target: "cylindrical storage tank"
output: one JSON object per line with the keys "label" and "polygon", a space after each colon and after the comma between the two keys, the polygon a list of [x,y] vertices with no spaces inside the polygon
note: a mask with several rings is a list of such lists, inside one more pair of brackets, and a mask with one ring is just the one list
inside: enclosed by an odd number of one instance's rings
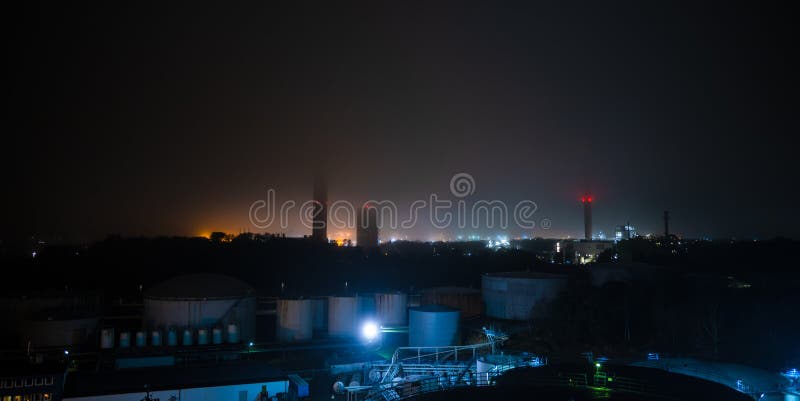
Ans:
{"label": "cylindrical storage tank", "polygon": [[328,313],[328,302],[327,298],[311,298],[312,305],[313,317],[313,322],[312,327],[314,331],[324,331],[327,329]]}
{"label": "cylindrical storage tank", "polygon": [[114,347],[115,339],[115,333],[113,328],[105,328],[101,330],[100,347],[102,349],[111,349]]}
{"label": "cylindrical storage tank", "polygon": [[144,296],[144,311],[143,324],[147,327],[188,327],[192,328],[209,327],[226,327],[231,323],[238,323],[240,338],[255,338],[255,317],[256,305],[255,290],[244,282],[228,276],[212,274],[193,274],[173,278],[158,284],[146,290]]}
{"label": "cylindrical storage tank", "polygon": [[20,327],[12,327],[4,326],[4,329],[20,329],[20,338],[26,346],[29,344],[34,347],[53,347],[82,346],[97,340],[99,319],[95,317],[81,318],[74,318],[65,313],[60,312],[56,314],[41,313],[24,320],[17,325]]}
{"label": "cylindrical storage tank", "polygon": [[208,329],[204,328],[200,328],[199,330],[198,328],[198,339],[197,341],[198,345],[208,345],[209,341],[209,336]]}
{"label": "cylindrical storage tank", "polygon": [[143,331],[137,331],[135,335],[136,346],[139,347],[143,347],[147,345],[146,337],[146,333]]}
{"label": "cylindrical storage tank", "polygon": [[157,330],[153,330],[151,333],[151,345],[154,346],[161,346],[162,344],[161,331]]}
{"label": "cylindrical storage tank", "polygon": [[193,331],[191,328],[187,328],[183,330],[182,339],[182,345],[185,346],[189,346],[193,345]]}
{"label": "cylindrical storage tank", "polygon": [[361,372],[354,373],[350,380],[349,385],[347,386],[352,387],[360,386],[361,384],[361,374]]}
{"label": "cylindrical storage tank", "polygon": [[409,309],[409,346],[414,347],[433,347],[458,345],[460,342],[459,321],[460,317],[460,312],[456,309],[441,305],[427,305]]}
{"label": "cylindrical storage tank", "polygon": [[173,328],[170,328],[167,332],[167,346],[174,347],[178,345],[178,337],[177,330]]}
{"label": "cylindrical storage tank", "polygon": [[311,299],[279,299],[277,302],[277,319],[276,323],[277,329],[277,341],[288,342],[310,341],[312,337],[313,316]]}
{"label": "cylindrical storage tank", "polygon": [[442,305],[457,309],[461,312],[461,318],[468,318],[478,316],[482,313],[482,304],[481,291],[477,289],[461,287],[435,287],[421,290],[421,305]]}
{"label": "cylindrical storage tank", "polygon": [[356,313],[356,320],[357,322],[362,320],[373,319],[377,316],[376,315],[375,294],[357,294],[356,299],[357,312]]}
{"label": "cylindrical storage tank", "polygon": [[131,336],[130,332],[126,331],[124,331],[120,333],[119,340],[119,344],[120,348],[126,348],[130,347],[131,341]]}
{"label": "cylindrical storage tank", "polygon": [[238,324],[233,323],[229,323],[227,329],[227,335],[228,343],[237,343],[240,341]]}
{"label": "cylindrical storage tank", "polygon": [[221,344],[222,344],[223,340],[222,329],[218,327],[214,327],[212,330],[212,343],[216,345]]}
{"label": "cylindrical storage tank", "polygon": [[567,284],[568,276],[546,273],[520,272],[507,272],[501,273],[486,274],[482,276],[482,294],[486,309],[486,313],[489,317],[512,320],[528,320],[544,313],[540,305],[557,297]]}
{"label": "cylindrical storage tank", "polygon": [[357,306],[355,297],[341,296],[332,296],[328,298],[328,334],[332,337],[351,337],[355,336],[356,330],[356,316]]}
{"label": "cylindrical storage tank", "polygon": [[375,300],[376,318],[380,325],[387,326],[403,326],[407,324],[407,295],[403,293],[379,293],[375,294]]}

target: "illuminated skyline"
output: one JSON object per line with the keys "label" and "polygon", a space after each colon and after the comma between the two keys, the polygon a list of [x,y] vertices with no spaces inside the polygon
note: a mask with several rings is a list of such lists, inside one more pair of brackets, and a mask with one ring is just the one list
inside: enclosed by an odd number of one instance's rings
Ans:
{"label": "illuminated skyline", "polygon": [[[169,5],[35,6],[21,13],[12,28],[11,67],[15,146],[10,204],[3,208],[4,232],[89,240],[115,233],[126,235],[193,235],[206,231],[262,231],[248,225],[248,207],[272,187],[285,199],[310,200],[314,172],[322,167],[329,174],[329,198],[356,202],[384,198],[405,206],[431,193],[446,193],[451,175],[468,171],[478,182],[475,197],[514,203],[522,199],[534,200],[553,226],[543,237],[583,236],[580,196],[587,191],[597,196],[593,208],[594,230],[607,232],[629,221],[643,232],[662,233],[661,213],[670,209],[672,231],[689,237],[742,238],[800,237],[793,148],[785,143],[796,127],[794,85],[797,66],[785,55],[793,53],[791,14],[754,5],[749,8],[698,8],[687,14],[681,5],[591,3],[571,8],[560,5],[425,5],[424,12],[413,5],[347,6],[339,3],[309,8],[264,3],[259,10],[218,9]],[[423,226],[404,232],[411,239],[426,240],[439,231]],[[291,226],[286,235],[309,234],[300,226]]]}

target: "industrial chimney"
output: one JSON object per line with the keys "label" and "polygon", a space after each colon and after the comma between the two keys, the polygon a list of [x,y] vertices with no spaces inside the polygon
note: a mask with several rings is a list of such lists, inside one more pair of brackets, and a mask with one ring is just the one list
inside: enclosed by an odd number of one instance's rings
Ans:
{"label": "industrial chimney", "polygon": [[314,180],[313,195],[314,202],[313,209],[312,238],[314,241],[327,242],[327,186],[324,178],[321,174],[316,176]]}
{"label": "industrial chimney", "polygon": [[592,240],[592,218],[591,205],[593,201],[593,197],[587,193],[580,199],[584,206],[584,216],[585,240]]}

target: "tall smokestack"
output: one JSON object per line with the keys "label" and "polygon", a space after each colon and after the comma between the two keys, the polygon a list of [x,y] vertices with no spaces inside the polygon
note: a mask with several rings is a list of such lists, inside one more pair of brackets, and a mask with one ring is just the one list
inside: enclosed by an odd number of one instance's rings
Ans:
{"label": "tall smokestack", "polygon": [[669,235],[669,219],[670,221],[669,211],[664,211],[663,215],[664,225],[664,233],[665,237],[668,237]]}
{"label": "tall smokestack", "polygon": [[327,186],[324,178],[321,174],[314,177],[313,198],[315,202],[313,208],[312,239],[316,241],[327,242]]}
{"label": "tall smokestack", "polygon": [[581,199],[584,206],[584,218],[585,240],[592,240],[592,216],[591,205],[593,201],[593,196],[586,194]]}

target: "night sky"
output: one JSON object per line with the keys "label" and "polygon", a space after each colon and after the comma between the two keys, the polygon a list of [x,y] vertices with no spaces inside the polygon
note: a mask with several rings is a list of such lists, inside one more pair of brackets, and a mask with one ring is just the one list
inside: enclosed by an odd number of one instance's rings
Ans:
{"label": "night sky", "polygon": [[[536,201],[536,216],[552,220],[551,230],[507,230],[507,235],[582,236],[581,194],[588,191],[594,195],[595,230],[611,234],[615,226],[630,221],[642,233],[662,231],[661,211],[672,211],[671,231],[688,237],[743,238],[800,237],[796,160],[797,109],[795,13],[752,1],[748,9],[673,2],[552,2],[544,5],[485,2],[367,2],[345,6],[342,2],[261,2],[255,8],[164,4],[35,4],[5,15],[7,84],[12,99],[4,137],[7,163],[3,231],[77,240],[99,239],[112,232],[127,235],[195,235],[213,230],[261,232],[248,222],[248,207],[269,188],[276,188],[279,199],[309,200],[314,173],[322,167],[328,174],[329,200],[388,199],[400,204],[403,215],[412,201],[435,193],[447,198],[452,174],[469,172],[478,184],[470,200]],[[426,223],[395,234],[421,240],[472,234],[493,235],[503,230],[485,229],[439,232]],[[286,235],[310,234],[294,220]]]}

